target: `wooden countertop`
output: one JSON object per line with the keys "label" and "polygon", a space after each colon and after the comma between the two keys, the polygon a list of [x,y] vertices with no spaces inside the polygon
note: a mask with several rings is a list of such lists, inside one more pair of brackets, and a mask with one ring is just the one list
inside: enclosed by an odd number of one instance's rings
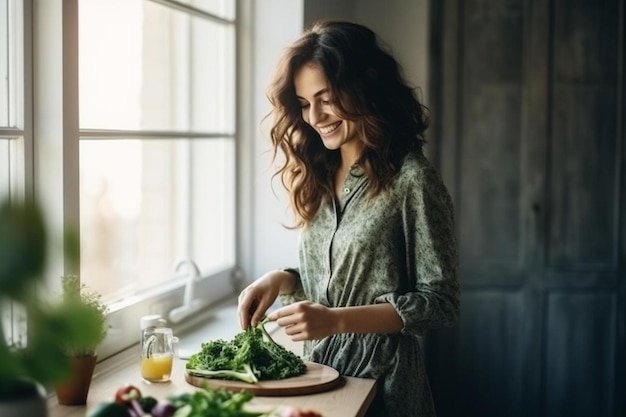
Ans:
{"label": "wooden countertop", "polygon": [[[140,375],[138,350],[136,346],[98,364],[91,385],[88,400],[86,406],[65,406],[59,405],[55,396],[51,396],[48,401],[49,417],[84,417],[89,409],[99,402],[112,401],[115,393],[119,387],[127,383],[137,386],[142,391],[143,395],[149,395],[161,400],[174,393],[191,392],[197,388],[187,383],[184,378],[185,360],[175,359],[171,382],[159,384],[150,384],[143,381]],[[267,411],[279,406],[294,406],[317,411],[325,417],[363,417],[375,394],[375,381],[370,379],[347,377],[342,376],[343,382],[336,388],[329,391],[315,394],[284,397],[266,397],[256,396],[249,404],[250,410]],[[282,336],[282,331],[274,335],[275,340],[297,353],[301,352],[300,344],[293,344],[286,338]]]}

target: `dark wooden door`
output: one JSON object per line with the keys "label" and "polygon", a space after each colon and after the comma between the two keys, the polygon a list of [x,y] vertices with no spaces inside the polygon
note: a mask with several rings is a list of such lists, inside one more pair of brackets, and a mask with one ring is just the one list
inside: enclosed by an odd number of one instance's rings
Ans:
{"label": "dark wooden door", "polygon": [[568,416],[626,416],[626,375],[626,217],[625,68],[624,0],[449,0],[432,2],[432,116],[431,151],[452,193],[455,204],[459,248],[459,276],[462,286],[462,311],[458,328],[430,332],[425,339],[425,353],[439,416]]}

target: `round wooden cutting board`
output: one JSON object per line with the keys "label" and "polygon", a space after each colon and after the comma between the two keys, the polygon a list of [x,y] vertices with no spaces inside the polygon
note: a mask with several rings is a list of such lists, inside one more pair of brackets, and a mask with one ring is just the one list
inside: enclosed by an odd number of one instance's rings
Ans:
{"label": "round wooden cutting board", "polygon": [[310,394],[326,391],[335,388],[341,381],[339,373],[334,369],[325,365],[311,362],[306,362],[307,372],[302,375],[281,380],[264,381],[260,381],[254,384],[238,381],[206,378],[201,376],[189,375],[186,370],[184,376],[187,382],[194,386],[201,387],[206,384],[215,389],[225,389],[236,392],[243,390],[250,391],[253,395],[264,396],[286,396]]}

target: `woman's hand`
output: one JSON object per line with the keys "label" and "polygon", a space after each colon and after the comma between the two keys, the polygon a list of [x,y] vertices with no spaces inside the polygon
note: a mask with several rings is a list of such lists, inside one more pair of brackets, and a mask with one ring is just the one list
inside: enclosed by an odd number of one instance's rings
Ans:
{"label": "woman's hand", "polygon": [[276,321],[278,325],[284,328],[285,332],[294,341],[299,341],[316,339],[320,339],[334,334],[339,333],[338,316],[334,309],[308,301],[301,301],[278,309],[268,316],[269,321]]}
{"label": "woman's hand", "polygon": [[279,293],[287,293],[293,288],[295,281],[294,275],[288,272],[278,270],[266,273],[244,289],[240,294],[238,300],[238,316],[242,330],[246,330],[250,326],[256,326],[263,318],[267,309],[274,303]]}
{"label": "woman's hand", "polygon": [[328,307],[308,301],[300,301],[277,310],[268,316],[269,320],[276,321],[278,325],[284,328],[286,333],[294,341],[318,339],[341,333],[396,333],[402,331],[404,324],[402,319],[390,303],[381,303],[369,305],[345,307]]}

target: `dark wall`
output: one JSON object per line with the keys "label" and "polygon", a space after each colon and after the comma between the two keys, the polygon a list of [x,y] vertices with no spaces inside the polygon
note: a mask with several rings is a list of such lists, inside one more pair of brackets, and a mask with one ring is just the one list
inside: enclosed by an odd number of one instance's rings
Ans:
{"label": "dark wall", "polygon": [[455,201],[463,296],[461,320],[457,329],[431,333],[427,340],[427,359],[440,416],[623,416],[626,367],[622,353],[626,352],[625,331],[626,278],[625,273],[626,201],[624,111],[626,101],[624,69],[624,1],[546,0],[451,0],[432,3],[432,43],[431,92],[438,163]]}

